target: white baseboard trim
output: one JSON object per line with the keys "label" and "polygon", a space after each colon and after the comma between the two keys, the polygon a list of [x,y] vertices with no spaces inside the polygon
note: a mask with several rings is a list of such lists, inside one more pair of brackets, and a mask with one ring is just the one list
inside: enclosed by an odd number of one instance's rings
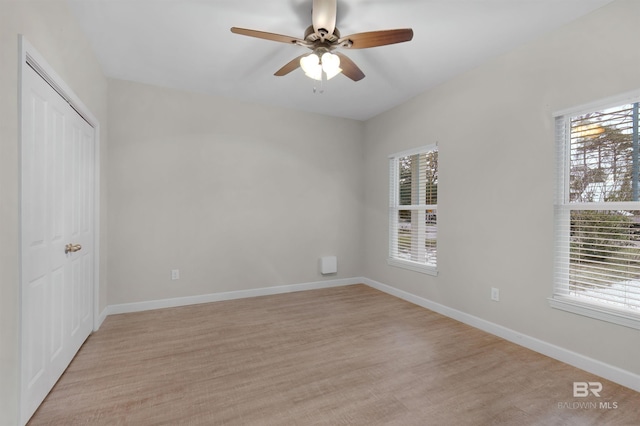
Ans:
{"label": "white baseboard trim", "polygon": [[288,285],[261,288],[226,292],[184,297],[111,305],[108,306],[108,315],[136,312],[173,307],[183,306],[221,301],[270,295],[325,288],[336,287],[363,283],[363,278],[349,278],[345,279],[339,279]]}
{"label": "white baseboard trim", "polygon": [[[396,288],[367,278],[361,278],[360,282],[381,291],[443,315],[464,323],[514,343],[578,368],[634,390],[640,392],[640,375],[616,367],[530,336],[525,335],[500,325],[485,320],[455,309],[442,305]],[[581,378],[576,378],[577,382]]]}
{"label": "white baseboard trim", "polygon": [[94,327],[93,331],[97,331],[100,327],[108,315],[109,313],[109,307],[107,306],[98,316],[95,320]]}

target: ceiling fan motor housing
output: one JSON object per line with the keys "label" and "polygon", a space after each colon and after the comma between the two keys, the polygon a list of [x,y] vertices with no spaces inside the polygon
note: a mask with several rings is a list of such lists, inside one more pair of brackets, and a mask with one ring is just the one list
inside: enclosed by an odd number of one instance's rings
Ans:
{"label": "ceiling fan motor housing", "polygon": [[332,43],[337,42],[340,38],[340,33],[336,27],[330,36],[325,29],[319,29],[317,33],[314,29],[313,26],[309,26],[306,30],[304,34],[304,40],[309,42],[314,43],[318,41]]}

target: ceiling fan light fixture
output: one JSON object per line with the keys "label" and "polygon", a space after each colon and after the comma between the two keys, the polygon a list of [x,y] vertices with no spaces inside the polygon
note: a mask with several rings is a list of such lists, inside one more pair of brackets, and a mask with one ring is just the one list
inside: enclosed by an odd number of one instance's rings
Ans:
{"label": "ceiling fan light fixture", "polygon": [[322,80],[323,72],[325,73],[327,81],[342,72],[340,65],[340,57],[330,52],[324,52],[321,57],[314,53],[305,56],[300,59],[300,65],[307,76],[315,80]]}

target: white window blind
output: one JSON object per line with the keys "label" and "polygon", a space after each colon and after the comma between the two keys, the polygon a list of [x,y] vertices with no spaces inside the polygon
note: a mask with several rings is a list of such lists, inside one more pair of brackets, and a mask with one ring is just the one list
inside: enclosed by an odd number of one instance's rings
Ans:
{"label": "white window blind", "polygon": [[437,146],[433,145],[397,154],[390,156],[390,198],[389,221],[390,225],[389,264],[436,275],[437,257],[437,199],[438,177],[438,153]]}
{"label": "white window blind", "polygon": [[556,221],[556,274],[551,306],[640,329],[640,198],[639,115],[637,102],[630,102],[574,114],[564,114],[556,117],[556,135],[558,150],[558,182],[555,211]]}

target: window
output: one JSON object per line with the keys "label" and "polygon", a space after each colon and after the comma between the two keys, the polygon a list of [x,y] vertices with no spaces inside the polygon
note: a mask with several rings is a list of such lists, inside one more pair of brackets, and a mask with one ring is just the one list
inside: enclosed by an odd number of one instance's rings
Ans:
{"label": "window", "polygon": [[390,157],[390,229],[389,264],[433,275],[437,275],[437,198],[438,176],[438,152],[436,144],[396,154]]}
{"label": "window", "polygon": [[553,296],[550,300],[553,307],[640,329],[640,213],[639,98],[609,103],[599,107],[558,115],[556,119],[556,137],[558,149],[558,185],[555,210],[556,230],[556,270]]}

